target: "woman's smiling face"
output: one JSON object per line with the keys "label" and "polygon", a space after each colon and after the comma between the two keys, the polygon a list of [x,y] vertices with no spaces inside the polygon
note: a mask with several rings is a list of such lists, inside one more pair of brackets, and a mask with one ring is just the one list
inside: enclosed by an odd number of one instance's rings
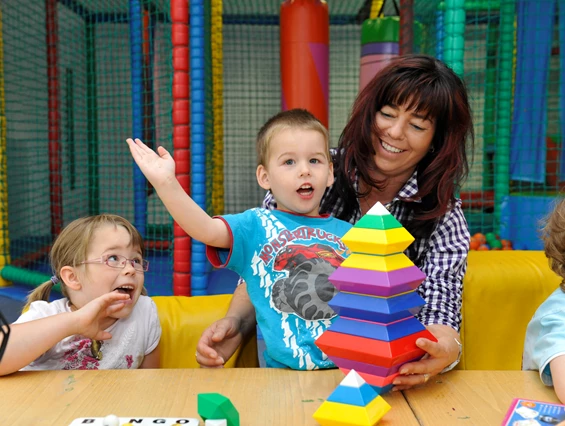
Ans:
{"label": "woman's smiling face", "polygon": [[379,129],[380,139],[375,136],[374,146],[375,150],[375,163],[381,178],[400,178],[407,180],[413,173],[417,165],[430,150],[436,127],[434,120],[429,119],[413,110],[406,110],[404,106],[384,105],[376,116],[376,125]]}

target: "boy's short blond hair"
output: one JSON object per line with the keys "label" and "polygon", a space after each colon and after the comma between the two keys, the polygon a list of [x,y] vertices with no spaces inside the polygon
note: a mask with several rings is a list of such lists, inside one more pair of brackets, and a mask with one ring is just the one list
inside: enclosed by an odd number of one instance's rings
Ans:
{"label": "boy's short blond hair", "polygon": [[326,145],[326,156],[331,163],[331,157],[329,151],[329,133],[325,126],[312,114],[306,110],[302,109],[294,109],[281,112],[270,118],[261,128],[258,133],[256,141],[257,160],[257,164],[266,167],[268,162],[271,141],[277,134],[284,130],[291,128],[298,128],[304,130],[311,130],[319,132],[323,135]]}

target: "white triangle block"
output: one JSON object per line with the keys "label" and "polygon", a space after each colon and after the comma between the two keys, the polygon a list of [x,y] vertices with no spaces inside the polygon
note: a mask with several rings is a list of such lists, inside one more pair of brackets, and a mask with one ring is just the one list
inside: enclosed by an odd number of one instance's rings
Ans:
{"label": "white triangle block", "polygon": [[344,386],[354,388],[359,388],[367,382],[354,370],[350,370],[350,371],[342,381],[341,380],[340,386]]}
{"label": "white triangle block", "polygon": [[366,213],[366,215],[381,216],[389,215],[391,214],[382,203],[378,202]]}

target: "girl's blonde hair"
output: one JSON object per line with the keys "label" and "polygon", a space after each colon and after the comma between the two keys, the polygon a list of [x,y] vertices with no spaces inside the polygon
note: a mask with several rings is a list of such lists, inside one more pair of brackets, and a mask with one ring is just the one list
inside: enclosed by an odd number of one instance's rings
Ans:
{"label": "girl's blonde hair", "polygon": [[256,139],[257,165],[262,165],[266,167],[269,160],[269,151],[271,142],[274,136],[284,130],[292,128],[298,128],[304,130],[311,130],[319,132],[324,138],[326,146],[326,156],[331,163],[331,158],[329,150],[329,133],[325,126],[312,114],[306,110],[302,109],[293,109],[281,112],[270,118],[262,127],[259,131]]}
{"label": "girl's blonde hair", "polygon": [[[64,297],[69,297],[68,289],[62,280],[59,274],[61,270],[64,266],[69,266],[76,267],[86,260],[88,249],[91,243],[96,230],[105,225],[121,226],[127,230],[130,236],[130,242],[132,246],[139,246],[142,256],[145,254],[143,238],[139,232],[129,221],[122,217],[111,214],[102,214],[98,215],[81,218],[75,220],[65,227],[55,241],[49,255],[53,278],[39,286],[28,295],[26,305],[23,311],[27,310],[32,302],[41,300],[48,301],[51,290],[57,280],[61,285],[61,291]],[[141,294],[147,295],[147,293],[144,287]]]}
{"label": "girl's blonde hair", "polygon": [[557,203],[552,212],[544,219],[541,231],[541,236],[544,243],[545,256],[549,259],[549,265],[554,272],[562,278],[560,285],[561,290],[565,292],[565,198]]}

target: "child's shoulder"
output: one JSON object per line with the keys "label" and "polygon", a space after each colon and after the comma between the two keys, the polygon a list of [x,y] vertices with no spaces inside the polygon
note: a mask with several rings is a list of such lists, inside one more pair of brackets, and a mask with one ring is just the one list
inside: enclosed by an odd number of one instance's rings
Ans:
{"label": "child's shoulder", "polygon": [[29,307],[18,319],[15,323],[25,322],[50,316],[71,311],[67,298],[61,298],[50,302],[41,300],[32,302]]}
{"label": "child's shoulder", "polygon": [[565,292],[558,288],[539,306],[535,314],[535,317],[544,317],[550,315],[562,315],[565,319]]}

